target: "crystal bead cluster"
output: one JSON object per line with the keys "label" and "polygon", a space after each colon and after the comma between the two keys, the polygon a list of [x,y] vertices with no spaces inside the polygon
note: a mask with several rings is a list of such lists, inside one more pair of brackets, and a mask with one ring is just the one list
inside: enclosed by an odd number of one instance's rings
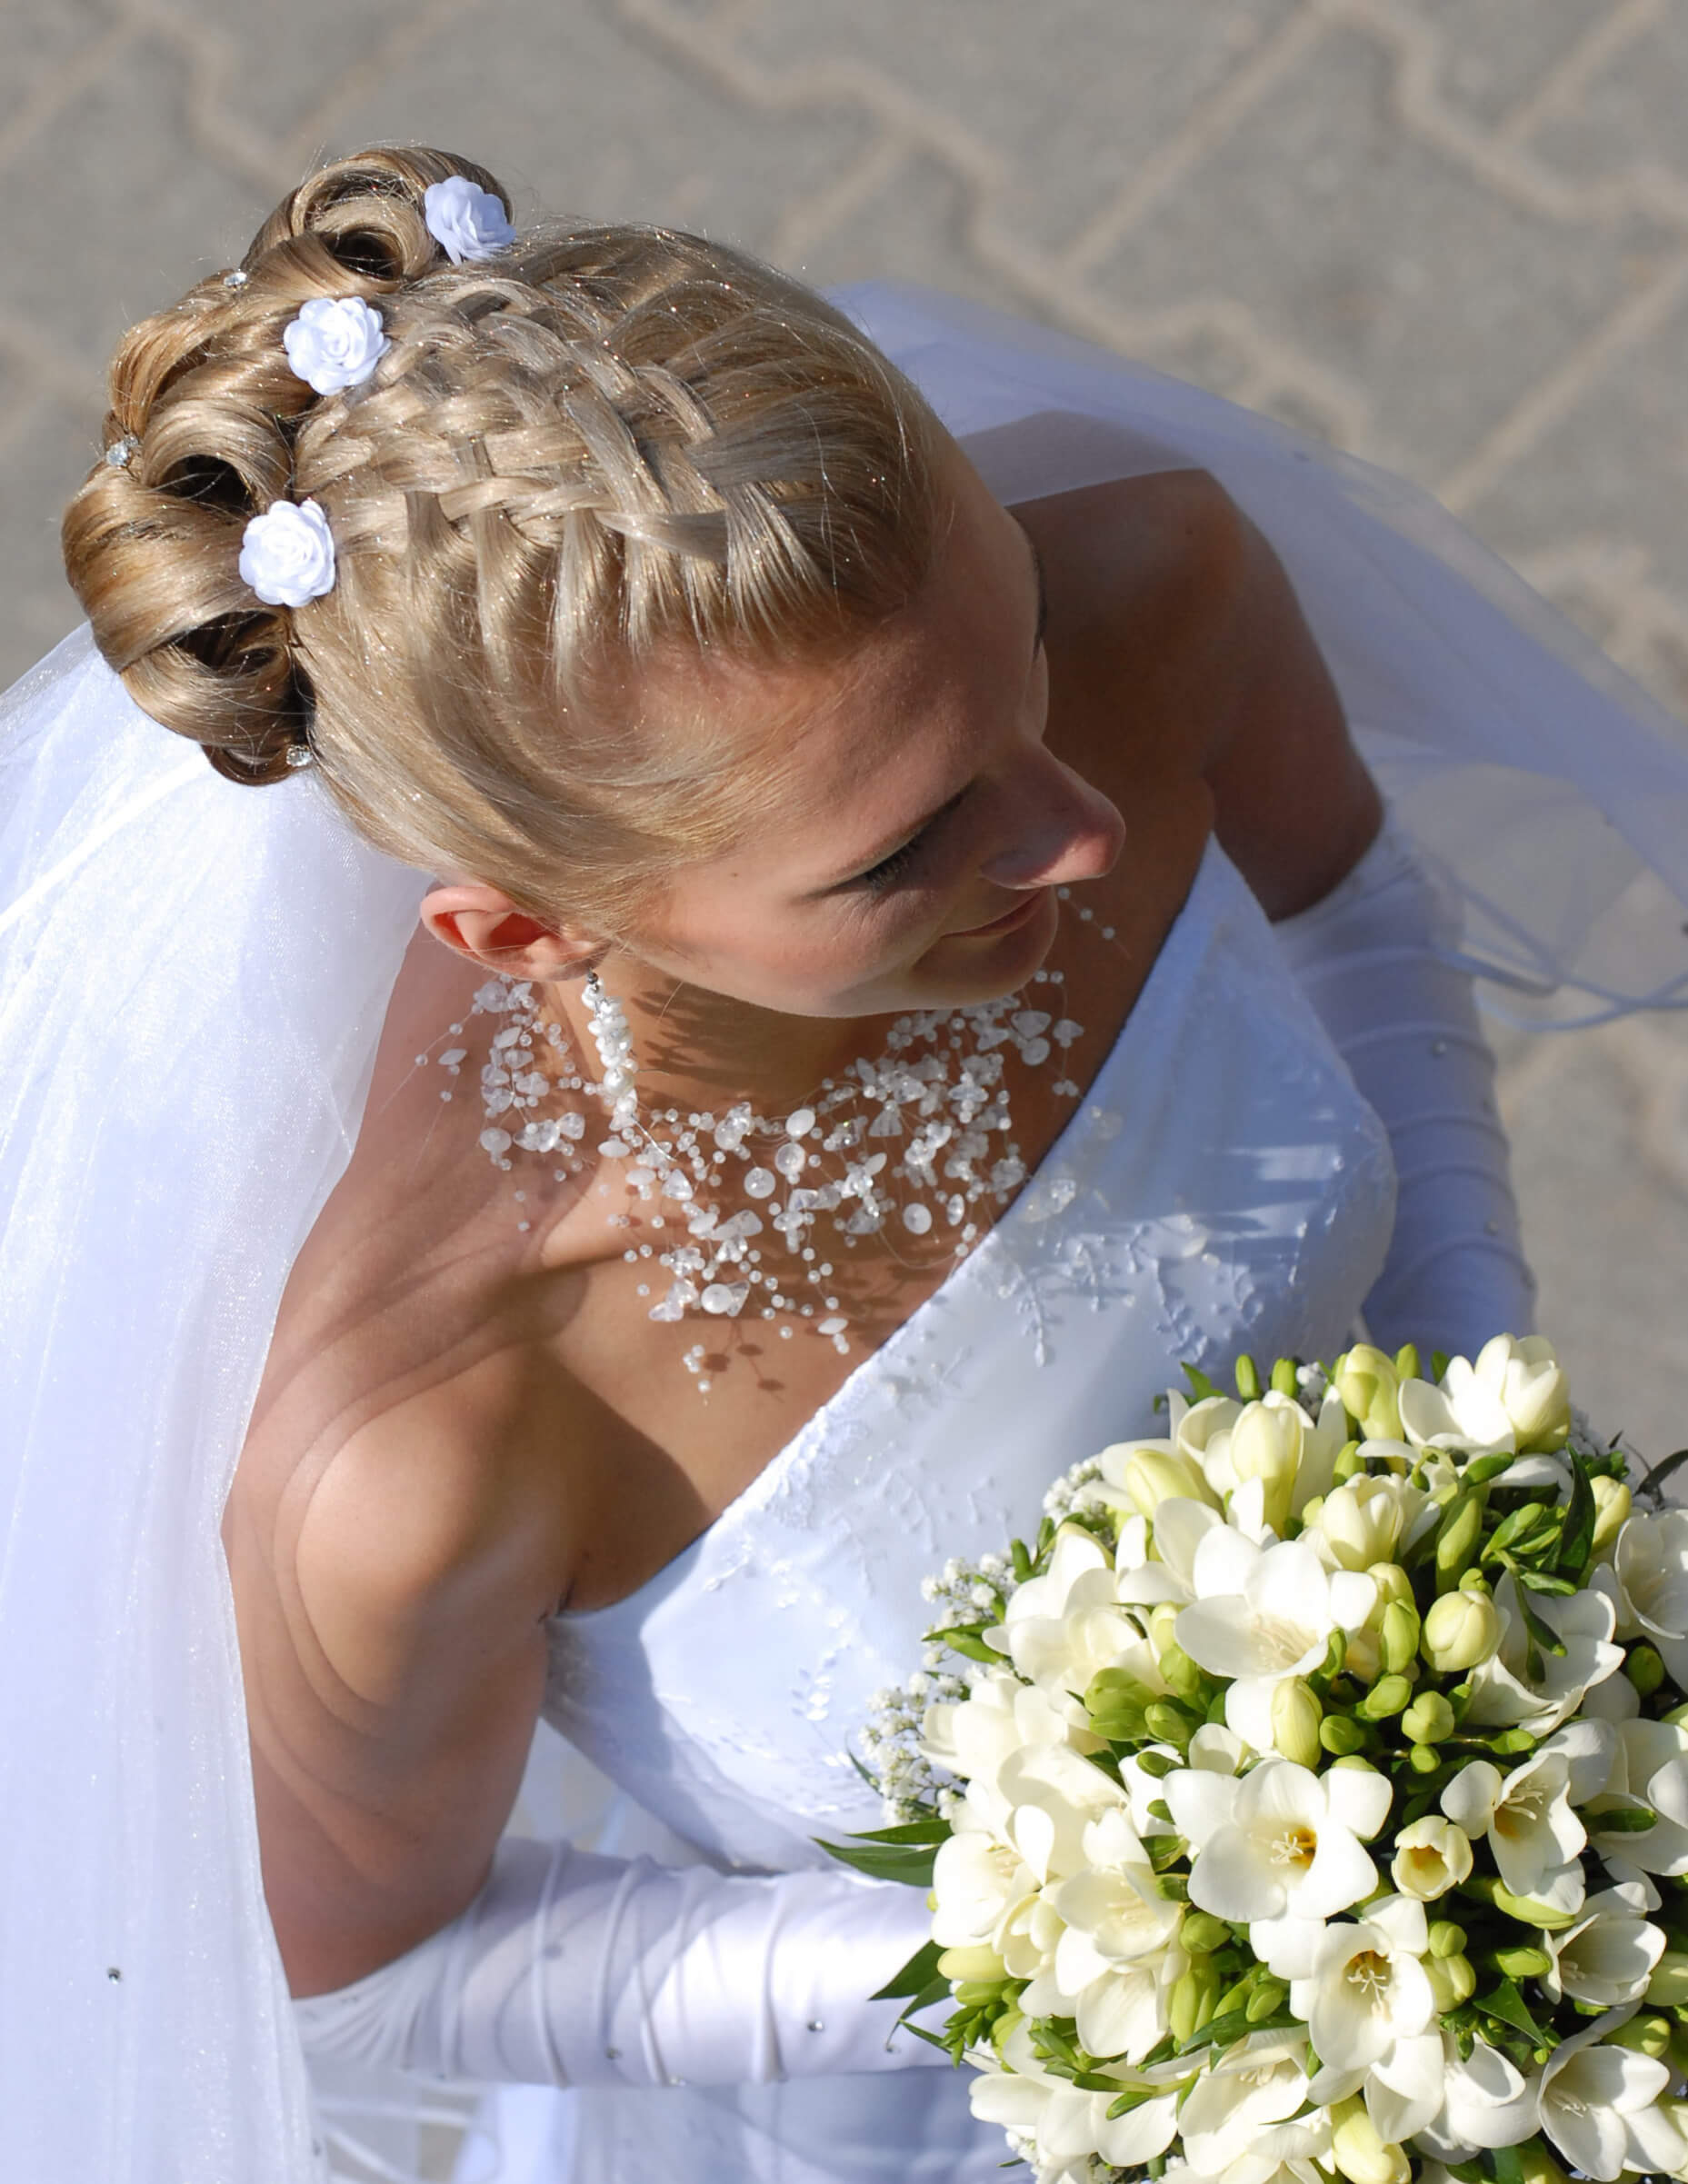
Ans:
{"label": "crystal bead cluster", "polygon": [[[584,1170],[589,1122],[569,1094],[595,1098],[608,1109],[609,1132],[594,1146],[598,1158],[620,1162],[655,1232],[679,1222],[682,1242],[637,1243],[623,1254],[630,1265],[648,1261],[669,1279],[648,1310],[655,1321],[755,1314],[789,1337],[803,1321],[846,1353],[848,1321],[830,1286],[835,1269],[818,1241],[824,1222],[844,1252],[878,1232],[953,1235],[954,1257],[964,1256],[1027,1177],[1014,1138],[1004,1057],[1012,1052],[1029,1069],[1064,1059],[1083,1027],[1057,1011],[1062,973],[1040,970],[1034,978],[1057,1007],[1034,1007],[1021,993],[954,1011],[918,1012],[894,1020],[880,1058],[856,1061],[788,1116],[769,1120],[741,1101],[715,1112],[640,1111],[631,1035],[621,1006],[589,977],[584,996],[600,1074],[586,1076],[558,1024],[542,1022],[531,982],[493,979],[475,992],[472,1012],[504,1017],[480,1076],[486,1122],[479,1142],[505,1171],[513,1151],[559,1156],[558,1181]],[[437,1058],[454,1080],[469,1053],[454,1045]],[[562,1062],[555,1079],[535,1064],[542,1039]],[[1064,1073],[1053,1084],[1057,1096],[1076,1100],[1082,1088]],[[697,1377],[705,1353],[696,1344],[684,1361]],[[722,1206],[727,1195],[748,1202],[729,1213]],[[782,1272],[767,1262],[778,1238]]]}

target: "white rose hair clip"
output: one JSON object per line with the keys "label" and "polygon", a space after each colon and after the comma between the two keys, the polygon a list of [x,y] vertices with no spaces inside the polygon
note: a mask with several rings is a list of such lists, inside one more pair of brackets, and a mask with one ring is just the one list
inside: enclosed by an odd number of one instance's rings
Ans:
{"label": "white rose hair clip", "polygon": [[335,576],[335,547],[326,515],[315,500],[301,503],[278,500],[246,524],[238,564],[240,575],[263,603],[295,608],[331,592]]}
{"label": "white rose hair clip", "polygon": [[459,175],[428,186],[424,196],[424,220],[430,234],[455,265],[487,259],[514,241],[516,233],[499,197]]}
{"label": "white rose hair clip", "polygon": [[283,340],[291,370],[320,394],[335,394],[365,382],[389,346],[381,313],[360,297],[308,300],[284,331]]}

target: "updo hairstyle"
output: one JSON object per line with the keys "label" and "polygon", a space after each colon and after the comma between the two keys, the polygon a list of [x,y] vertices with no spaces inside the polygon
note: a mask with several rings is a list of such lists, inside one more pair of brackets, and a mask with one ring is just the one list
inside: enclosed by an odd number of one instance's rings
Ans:
{"label": "updo hairstyle", "polygon": [[[148,714],[202,745],[218,773],[255,786],[292,779],[288,751],[306,745],[327,790],[365,838],[411,866],[486,880],[541,921],[564,912],[624,932],[668,865],[716,853],[744,823],[750,785],[728,752],[666,749],[640,726],[636,673],[676,646],[754,661],[827,657],[915,596],[931,565],[937,516],[938,426],[919,395],[849,322],[804,285],[728,248],[654,226],[539,227],[482,264],[452,264],[424,223],[424,192],[454,175],[511,201],[480,166],[433,151],[377,149],[323,166],[269,217],[234,276],[214,275],[129,332],[112,364],[107,441],[134,440],[127,464],[97,463],[64,518],[65,565],[103,653]],[[311,499],[326,514],[336,550],[334,589],[295,610],[263,605],[237,570],[245,524],[274,501]],[[290,370],[282,332],[309,298],[352,296],[380,310],[389,346],[364,384],[323,396]]]}

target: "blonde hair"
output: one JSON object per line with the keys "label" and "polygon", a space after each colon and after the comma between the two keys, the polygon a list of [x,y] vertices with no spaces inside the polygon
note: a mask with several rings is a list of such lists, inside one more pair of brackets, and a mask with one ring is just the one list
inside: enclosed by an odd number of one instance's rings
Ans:
{"label": "blonde hair", "polygon": [[[915,391],[843,315],[802,284],[721,244],[652,226],[539,227],[483,264],[450,264],[424,223],[424,192],[454,174],[510,200],[484,169],[434,151],[375,150],[320,168],[265,222],[233,282],[215,275],[128,333],[113,364],[107,437],[137,443],[125,466],[97,463],[64,518],[65,564],[103,653],[153,718],[202,744],[218,773],[253,785],[287,779],[287,752],[307,743],[329,792],[366,840],[409,864],[489,881],[533,916],[567,912],[623,931],[669,863],[715,853],[744,822],[743,764],[731,753],[665,748],[638,724],[637,672],[676,646],[755,660],[826,656],[915,596],[930,566],[937,523],[940,428]],[[336,549],[334,590],[294,611],[259,603],[236,567],[246,520],[275,501],[311,498],[327,514]],[[380,309],[390,346],[362,386],[321,397],[290,370],[281,334],[305,300],[363,297]]]}

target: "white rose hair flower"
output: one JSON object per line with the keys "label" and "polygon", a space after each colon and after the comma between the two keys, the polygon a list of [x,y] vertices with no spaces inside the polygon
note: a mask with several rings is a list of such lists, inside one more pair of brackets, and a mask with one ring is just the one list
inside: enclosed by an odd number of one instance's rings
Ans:
{"label": "white rose hair flower", "polygon": [[264,603],[295,608],[332,591],[335,573],[335,547],[325,514],[315,500],[298,504],[278,500],[246,524],[238,565],[242,578]]}
{"label": "white rose hair flower", "polygon": [[428,231],[454,264],[485,260],[514,242],[516,232],[498,197],[463,176],[454,175],[425,189],[423,214]]}
{"label": "white rose hair flower", "polygon": [[283,332],[283,342],[292,371],[320,394],[332,394],[366,381],[389,345],[380,312],[361,298],[310,298]]}
{"label": "white rose hair flower", "polygon": [[1547,1341],[1500,1336],[1471,1364],[1360,1348],[1329,1365],[1237,1363],[1234,1398],[1198,1373],[1169,1401],[1166,1438],[1122,1442],[1072,1467],[1051,1489],[1036,1539],[934,1579],[922,1674],[882,1699],[864,1746],[889,1825],[834,1854],[931,1891],[933,1940],[893,1985],[914,2012],[949,2003],[938,2044],[975,2070],[974,2113],[1000,2123],[1041,2184],[1563,2184],[1564,2169],[1603,2183],[1688,2184],[1688,1516],[1636,1504],[1621,1444],[1593,1439]]}

